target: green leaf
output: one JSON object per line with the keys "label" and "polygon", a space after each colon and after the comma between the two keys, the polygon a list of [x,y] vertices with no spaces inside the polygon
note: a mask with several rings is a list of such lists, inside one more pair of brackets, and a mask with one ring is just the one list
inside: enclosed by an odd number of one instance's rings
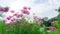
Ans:
{"label": "green leaf", "polygon": [[56,22],[52,25],[58,27],[59,27],[59,25],[58,21],[54,21]]}

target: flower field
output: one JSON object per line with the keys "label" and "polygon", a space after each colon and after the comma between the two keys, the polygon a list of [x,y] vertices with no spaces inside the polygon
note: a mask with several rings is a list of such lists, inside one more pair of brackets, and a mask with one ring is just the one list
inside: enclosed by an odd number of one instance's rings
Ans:
{"label": "flower field", "polygon": [[0,7],[0,12],[3,13],[1,14],[0,13],[0,17],[4,17],[4,14],[3,16],[2,14],[6,13],[10,12],[14,14],[12,16],[8,15],[9,16],[5,18],[7,19],[4,19],[0,20],[0,34],[60,34],[60,8],[57,9],[58,13],[59,13],[56,17],[49,19],[47,18],[49,17],[42,18],[38,18],[37,15],[36,17],[34,13],[33,18],[33,20],[31,20],[27,17],[30,17],[28,16],[30,13],[31,8],[29,7],[24,6],[20,11],[21,11],[21,13],[17,12],[18,13],[13,13],[16,11],[12,10],[9,11],[9,7]]}

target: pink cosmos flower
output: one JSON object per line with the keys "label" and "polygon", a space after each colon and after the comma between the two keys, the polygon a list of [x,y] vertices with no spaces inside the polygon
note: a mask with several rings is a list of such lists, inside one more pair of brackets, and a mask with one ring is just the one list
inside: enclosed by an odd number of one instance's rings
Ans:
{"label": "pink cosmos flower", "polygon": [[18,14],[17,17],[22,17],[24,15],[22,14]]}
{"label": "pink cosmos flower", "polygon": [[28,9],[30,10],[32,8],[29,7]]}
{"label": "pink cosmos flower", "polygon": [[34,16],[35,21],[37,18],[37,16]]}
{"label": "pink cosmos flower", "polygon": [[8,19],[6,20],[9,20],[13,17],[11,16],[10,16],[6,18]]}
{"label": "pink cosmos flower", "polygon": [[27,9],[26,5],[25,7],[24,5],[23,9]]}
{"label": "pink cosmos flower", "polygon": [[14,16],[18,17],[22,17],[23,16],[22,12],[21,14],[16,14],[18,13],[14,14]]}
{"label": "pink cosmos flower", "polygon": [[58,29],[55,27],[52,26],[48,27],[50,30],[56,31]]}
{"label": "pink cosmos flower", "polygon": [[22,7],[24,8],[20,11],[23,13],[29,15],[31,13],[29,12],[30,8],[26,7]]}
{"label": "pink cosmos flower", "polygon": [[11,20],[12,22],[16,20],[16,18],[14,18]]}
{"label": "pink cosmos flower", "polygon": [[43,23],[44,22],[40,19],[37,20],[39,21],[37,21],[39,25]]}
{"label": "pink cosmos flower", "polygon": [[1,6],[0,9],[0,11],[3,11],[4,10]]}
{"label": "pink cosmos flower", "polygon": [[27,9],[30,10],[32,8],[24,6],[23,9]]}
{"label": "pink cosmos flower", "polygon": [[22,13],[27,14],[29,15],[29,11],[27,9],[23,9],[22,11],[21,9]]}
{"label": "pink cosmos flower", "polygon": [[0,7],[0,11],[3,12],[8,12],[9,8],[7,7],[3,8],[5,7]]}
{"label": "pink cosmos flower", "polygon": [[2,22],[6,22],[6,20],[2,20]]}
{"label": "pink cosmos flower", "polygon": [[54,21],[50,22],[53,24],[56,22]]}
{"label": "pink cosmos flower", "polygon": [[15,13],[14,16],[17,16],[19,14]]}
{"label": "pink cosmos flower", "polygon": [[13,13],[16,11],[12,10],[9,12]]}
{"label": "pink cosmos flower", "polygon": [[33,16],[34,18],[33,22],[37,21],[37,16]]}
{"label": "pink cosmos flower", "polygon": [[9,8],[7,7],[5,7],[4,10],[4,12],[8,12]]}

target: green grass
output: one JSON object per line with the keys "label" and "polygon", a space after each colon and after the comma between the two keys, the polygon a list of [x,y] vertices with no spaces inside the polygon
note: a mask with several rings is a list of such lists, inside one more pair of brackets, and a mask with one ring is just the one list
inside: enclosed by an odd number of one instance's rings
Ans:
{"label": "green grass", "polygon": [[[60,29],[59,27],[58,31],[55,31],[47,32],[48,29],[46,28],[45,27],[43,24],[39,25],[36,23],[31,24],[31,23],[20,21],[22,22],[17,21],[15,24],[9,23],[11,24],[6,24],[1,21],[0,22],[0,34],[60,34]],[[40,29],[42,27],[44,27],[44,31],[41,32]]]}

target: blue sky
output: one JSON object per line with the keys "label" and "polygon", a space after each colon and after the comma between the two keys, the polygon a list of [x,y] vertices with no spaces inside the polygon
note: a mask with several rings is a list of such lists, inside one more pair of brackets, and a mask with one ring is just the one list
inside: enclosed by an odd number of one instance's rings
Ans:
{"label": "blue sky", "polygon": [[33,12],[34,13],[38,16],[42,18],[44,17],[48,17],[51,18],[58,15],[57,11],[54,10],[57,9],[60,5],[60,0],[0,0],[0,5],[6,7],[4,6],[9,6],[11,10],[12,9],[18,11],[20,10],[18,9],[20,9],[24,6],[31,6],[31,12],[30,10],[32,16]]}

